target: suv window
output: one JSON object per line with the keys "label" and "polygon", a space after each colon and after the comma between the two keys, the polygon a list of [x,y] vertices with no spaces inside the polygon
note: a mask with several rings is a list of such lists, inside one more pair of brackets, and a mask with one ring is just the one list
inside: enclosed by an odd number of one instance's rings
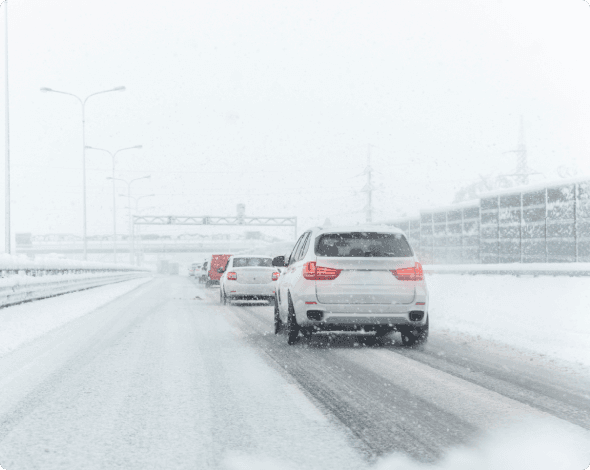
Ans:
{"label": "suv window", "polygon": [[311,232],[308,232],[306,238],[302,241],[301,248],[298,253],[296,259],[297,261],[303,259],[308,249],[311,236]]}
{"label": "suv window", "polygon": [[317,240],[315,248],[315,254],[319,256],[338,257],[412,257],[413,253],[405,237],[401,234],[369,232],[348,232],[346,233],[332,233],[321,235]]}
{"label": "suv window", "polygon": [[304,233],[298,240],[293,249],[289,257],[287,265],[290,265],[296,261],[296,254],[297,254],[302,242],[306,235],[306,233]]}

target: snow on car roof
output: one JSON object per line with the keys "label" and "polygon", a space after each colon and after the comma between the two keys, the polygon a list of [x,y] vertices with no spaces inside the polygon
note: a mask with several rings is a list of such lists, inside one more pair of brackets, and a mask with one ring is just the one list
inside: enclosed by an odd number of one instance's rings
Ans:
{"label": "snow on car roof", "polygon": [[232,257],[237,258],[235,257],[246,258],[267,258],[272,259],[272,257],[268,255],[262,255],[250,254],[247,254],[243,255],[232,255]]}
{"label": "snow on car roof", "polygon": [[374,225],[364,224],[362,225],[336,226],[322,227],[316,227],[323,233],[350,232],[375,232],[398,233],[405,233],[400,229],[394,226],[380,225]]}

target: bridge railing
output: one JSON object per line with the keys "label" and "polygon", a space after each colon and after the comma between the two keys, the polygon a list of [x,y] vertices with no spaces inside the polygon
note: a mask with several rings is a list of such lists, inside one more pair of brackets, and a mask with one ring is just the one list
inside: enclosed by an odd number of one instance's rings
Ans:
{"label": "bridge railing", "polygon": [[34,260],[19,256],[0,255],[0,307],[59,295],[67,293],[148,276],[152,274],[150,270],[129,265],[112,264],[53,258]]}

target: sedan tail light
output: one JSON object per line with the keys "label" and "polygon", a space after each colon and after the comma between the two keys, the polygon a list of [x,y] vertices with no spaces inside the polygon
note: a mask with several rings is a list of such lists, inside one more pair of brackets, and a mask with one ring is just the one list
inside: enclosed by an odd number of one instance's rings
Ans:
{"label": "sedan tail light", "polygon": [[391,270],[392,274],[399,280],[406,281],[418,281],[424,279],[422,265],[418,262],[416,262],[414,267],[403,268],[395,270]]}
{"label": "sedan tail light", "polygon": [[333,280],[337,278],[342,270],[338,269],[318,266],[317,267],[316,262],[309,262],[303,265],[303,277],[308,280]]}
{"label": "sedan tail light", "polygon": [[279,279],[280,273],[276,272],[275,271],[272,275],[272,281],[277,281]]}
{"label": "sedan tail light", "polygon": [[235,272],[228,272],[227,275],[227,279],[230,280],[237,280],[237,273]]}

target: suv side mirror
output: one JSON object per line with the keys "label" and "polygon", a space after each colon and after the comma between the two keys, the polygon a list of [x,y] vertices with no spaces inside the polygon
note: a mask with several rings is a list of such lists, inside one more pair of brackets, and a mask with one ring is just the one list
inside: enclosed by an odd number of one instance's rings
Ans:
{"label": "suv side mirror", "polygon": [[279,267],[284,267],[285,265],[285,257],[283,256],[278,256],[272,259],[272,266]]}
{"label": "suv side mirror", "polygon": [[218,274],[219,273],[222,273],[226,270],[222,267],[221,267],[217,269]]}

